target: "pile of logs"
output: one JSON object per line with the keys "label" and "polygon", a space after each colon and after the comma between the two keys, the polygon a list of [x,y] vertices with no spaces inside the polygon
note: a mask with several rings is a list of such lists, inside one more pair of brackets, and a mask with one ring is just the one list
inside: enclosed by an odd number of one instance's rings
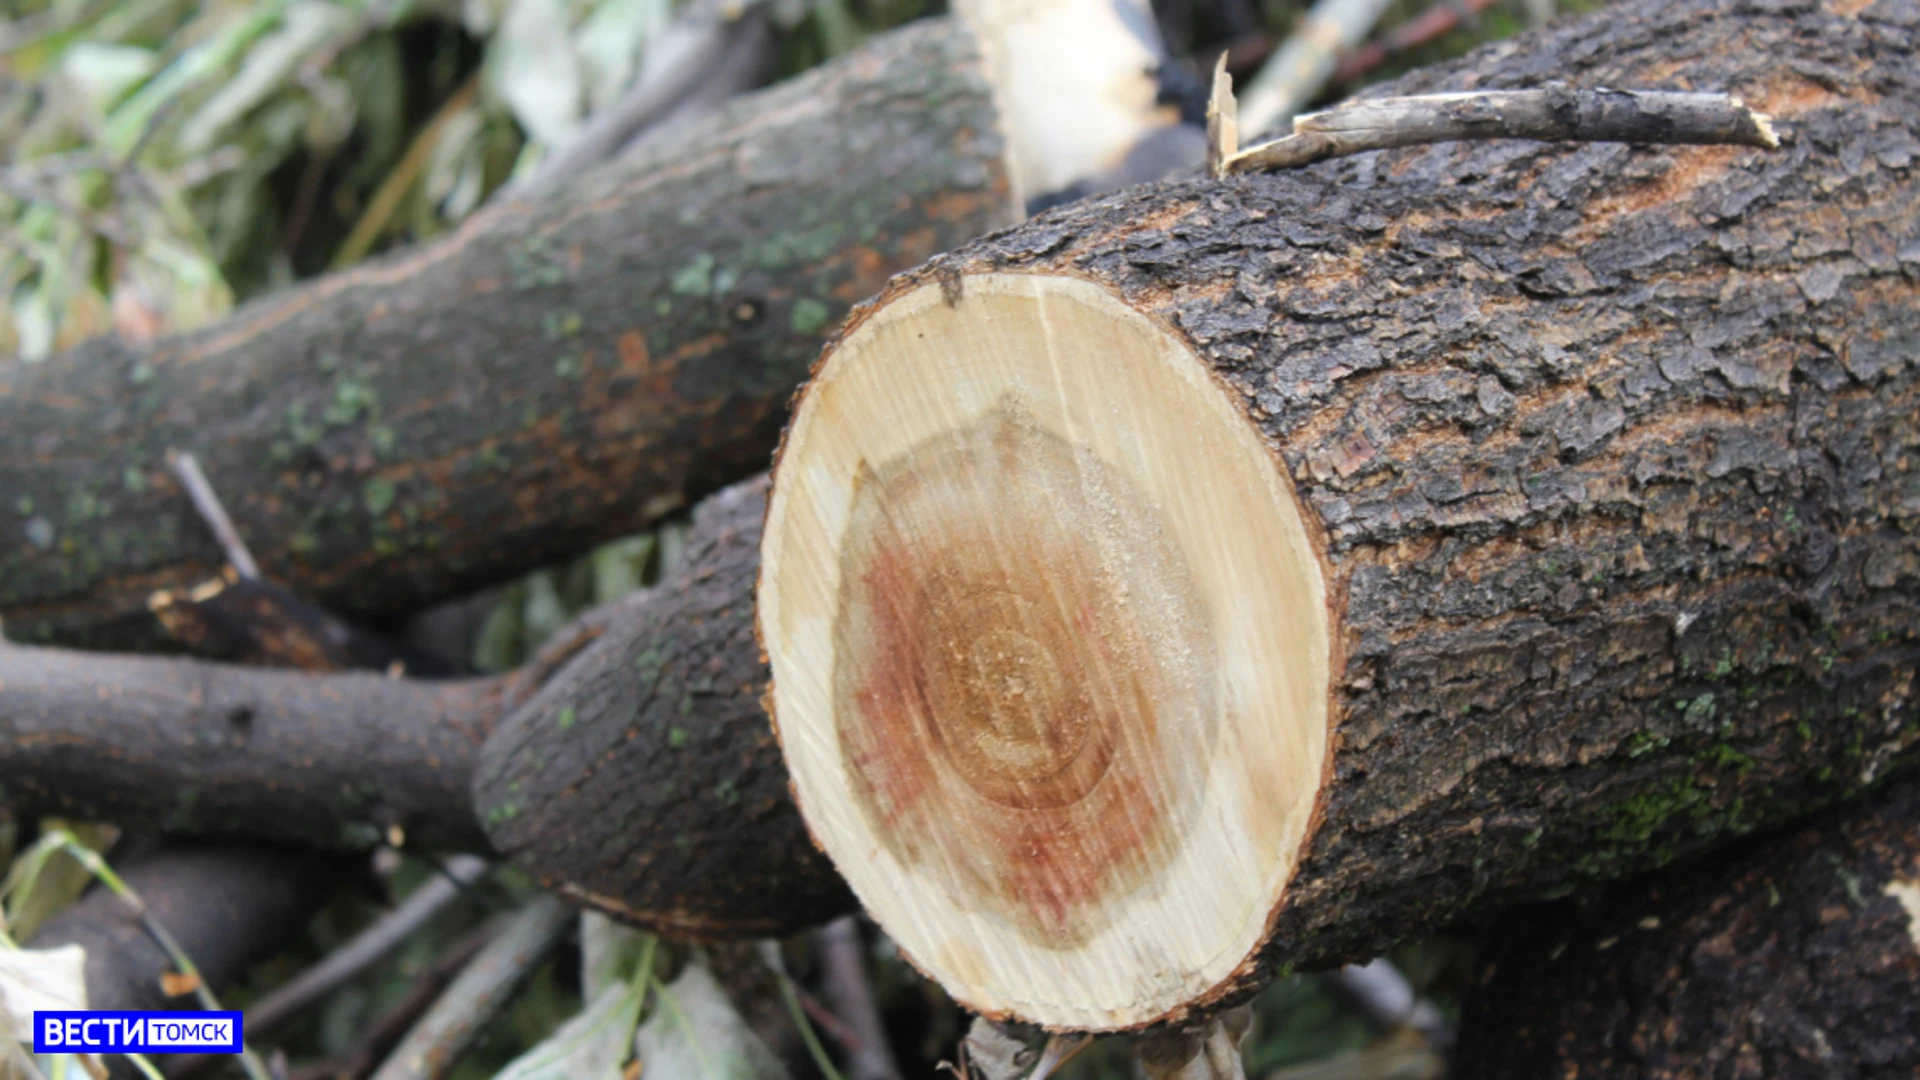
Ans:
{"label": "pile of logs", "polygon": [[[0,793],[13,813],[139,824],[176,839],[359,850],[383,842],[497,854],[573,903],[666,934],[714,940],[789,934],[863,908],[925,974],[972,1011],[1058,1030],[1187,1032],[1199,1063],[1218,1017],[1281,971],[1363,959],[1448,924],[1488,926],[1460,1046],[1461,1075],[1904,1075],[1920,1066],[1920,707],[1920,9],[1910,0],[1633,0],[1393,82],[1382,94],[1457,93],[1566,85],[1726,92],[1771,118],[1780,148],[1497,140],[1401,147],[1271,172],[1188,177],[1091,196],[1019,221],[1034,188],[1115,166],[1108,143],[1063,166],[1032,161],[1039,104],[1006,75],[1020,39],[989,21],[924,21],[659,139],[611,167],[488,211],[449,239],[255,303],[212,330],[138,349],[104,340],[42,364],[0,363]],[[262,668],[143,652],[168,639],[146,599],[214,574],[222,560],[163,462],[167,447],[193,447],[270,577],[355,620],[386,620],[693,508],[687,555],[658,587],[582,617],[524,669],[487,679]]]}

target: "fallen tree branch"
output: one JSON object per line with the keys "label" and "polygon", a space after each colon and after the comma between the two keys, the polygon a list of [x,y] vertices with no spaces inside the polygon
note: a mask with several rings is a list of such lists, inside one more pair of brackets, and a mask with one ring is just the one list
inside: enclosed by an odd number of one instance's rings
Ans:
{"label": "fallen tree branch", "polygon": [[711,123],[684,126],[546,194],[487,207],[451,236],[260,299],[206,330],[139,348],[103,338],[37,364],[0,358],[0,617],[14,641],[147,649],[163,641],[145,604],[149,593],[210,578],[220,557],[163,462],[169,447],[195,452],[266,575],[349,620],[398,615],[645,527],[709,491],[764,469],[792,393],[837,317],[894,271],[1016,218],[989,81],[972,37],[958,22],[937,19],[882,36],[834,63],[728,104]]}
{"label": "fallen tree branch", "polygon": [[86,820],[117,821],[175,836],[243,838],[326,848],[365,848],[383,842],[456,850],[486,848],[467,790],[479,745],[501,716],[515,708],[617,620],[670,617],[670,613],[648,614],[647,592],[638,592],[583,613],[551,637],[525,666],[503,676],[457,680],[424,680],[361,672],[300,673],[189,659],[134,656],[8,644],[0,639],[0,785],[16,814],[66,814]]}
{"label": "fallen tree branch", "polygon": [[787,776],[760,700],[768,678],[753,633],[753,588],[767,482],[762,477],[719,492],[699,507],[680,569],[652,589],[643,617],[619,620],[493,731],[475,769],[472,796],[495,850],[571,900],[663,934],[685,937],[775,936],[853,909],[845,885],[810,840],[792,802]]}
{"label": "fallen tree branch", "polygon": [[508,686],[499,679],[430,683],[357,672],[317,675],[196,661],[0,645],[0,781],[17,812],[119,822],[172,835],[247,837],[333,848],[365,848],[383,842],[395,828],[416,844],[456,849],[485,846],[469,806],[465,784],[481,740],[501,709]]}

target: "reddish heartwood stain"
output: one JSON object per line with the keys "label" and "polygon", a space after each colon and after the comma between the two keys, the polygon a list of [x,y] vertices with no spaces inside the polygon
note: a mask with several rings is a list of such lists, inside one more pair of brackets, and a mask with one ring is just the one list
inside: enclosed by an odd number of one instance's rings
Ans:
{"label": "reddish heartwood stain", "polygon": [[901,861],[947,878],[964,904],[1003,914],[1038,944],[1064,947],[1083,940],[1105,921],[1107,900],[1153,883],[1178,849],[1213,746],[1212,641],[1181,556],[1160,526],[1157,508],[1104,464],[1036,426],[1011,401],[963,429],[934,438],[860,476],[842,558],[842,588],[836,620],[836,712],[841,744],[863,813],[881,841]]}

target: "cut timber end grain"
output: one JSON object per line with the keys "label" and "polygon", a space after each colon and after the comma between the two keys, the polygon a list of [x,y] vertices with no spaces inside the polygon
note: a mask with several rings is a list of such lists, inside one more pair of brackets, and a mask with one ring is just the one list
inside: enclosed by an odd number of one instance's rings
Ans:
{"label": "cut timber end grain", "polygon": [[877,309],[830,351],[799,405],[778,466],[763,545],[759,620],[774,674],[770,700],[803,815],[872,915],[918,964],[969,1007],[1065,1029],[1134,1028],[1211,997],[1261,944],[1309,829],[1327,760],[1330,640],[1323,570],[1281,464],[1208,369],[1172,334],[1100,286],[1075,278],[983,273],[917,287]]}

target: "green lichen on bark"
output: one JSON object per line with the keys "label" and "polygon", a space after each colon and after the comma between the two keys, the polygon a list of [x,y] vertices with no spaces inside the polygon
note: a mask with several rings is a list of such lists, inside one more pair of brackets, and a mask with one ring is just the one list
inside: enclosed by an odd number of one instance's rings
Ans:
{"label": "green lichen on bark", "polygon": [[0,537],[0,614],[13,638],[144,646],[157,640],[143,603],[153,587],[190,584],[212,574],[220,556],[171,478],[153,466],[173,447],[195,451],[265,571],[338,612],[390,616],[635,530],[725,483],[764,469],[792,395],[831,324],[893,272],[1010,220],[996,116],[970,35],[944,19],[908,28],[796,80],[728,104],[710,122],[670,134],[550,196],[484,213],[453,236],[250,305],[209,331],[139,349],[101,340],[39,365],[0,361]]}

